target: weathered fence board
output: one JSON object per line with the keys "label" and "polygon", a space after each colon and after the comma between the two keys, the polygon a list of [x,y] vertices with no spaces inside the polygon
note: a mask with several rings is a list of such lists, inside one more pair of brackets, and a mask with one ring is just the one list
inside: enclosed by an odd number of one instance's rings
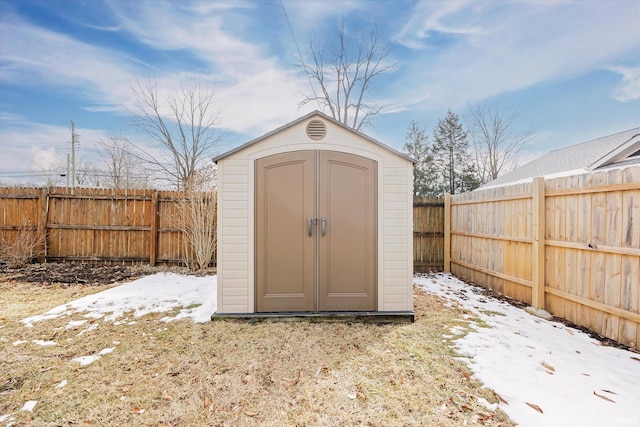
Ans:
{"label": "weathered fence board", "polygon": [[444,265],[444,202],[442,198],[418,198],[414,200],[413,215],[413,240],[414,262],[414,271],[418,272],[441,271]]}
{"label": "weathered fence board", "polygon": [[141,263],[139,262],[174,264],[182,263],[184,258],[184,247],[178,221],[178,204],[182,193],[150,190],[75,189],[74,195],[69,188],[0,188],[0,238],[11,243],[22,226],[32,227],[47,233],[41,261],[99,261]]}
{"label": "weathered fence board", "polygon": [[444,266],[458,276],[538,307],[627,345],[640,348],[640,167],[633,166],[622,169],[614,169],[576,176],[557,178],[544,181],[540,178],[530,183],[473,192],[447,198],[448,221],[451,235],[450,263]]}

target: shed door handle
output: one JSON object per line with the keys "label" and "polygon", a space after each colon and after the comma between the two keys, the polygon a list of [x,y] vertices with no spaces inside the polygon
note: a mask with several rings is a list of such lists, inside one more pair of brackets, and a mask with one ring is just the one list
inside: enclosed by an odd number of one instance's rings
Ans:
{"label": "shed door handle", "polygon": [[311,237],[312,235],[312,225],[313,221],[312,218],[308,218],[307,221],[307,228],[308,236]]}
{"label": "shed door handle", "polygon": [[326,228],[327,222],[326,218],[323,217],[321,220],[321,235],[324,237],[326,233]]}

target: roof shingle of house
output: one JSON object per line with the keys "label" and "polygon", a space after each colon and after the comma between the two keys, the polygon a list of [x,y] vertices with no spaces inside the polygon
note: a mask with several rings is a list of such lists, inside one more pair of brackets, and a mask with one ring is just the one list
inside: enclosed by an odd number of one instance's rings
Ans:
{"label": "roof shingle of house", "polygon": [[640,145],[640,127],[552,151],[486,184],[483,188],[487,188],[524,182],[535,177],[548,177],[561,174],[575,172],[576,174],[599,167],[601,162],[612,155],[623,146],[635,138]]}

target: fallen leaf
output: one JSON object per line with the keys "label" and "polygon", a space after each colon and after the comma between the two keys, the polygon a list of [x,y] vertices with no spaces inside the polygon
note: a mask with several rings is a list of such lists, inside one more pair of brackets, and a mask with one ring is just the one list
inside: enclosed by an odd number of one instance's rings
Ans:
{"label": "fallen leaf", "polygon": [[630,356],[631,359],[635,360],[640,362],[640,358],[634,356]]}
{"label": "fallen leaf", "polygon": [[525,402],[528,406],[541,413],[543,413],[543,411],[538,405],[526,402]]}
{"label": "fallen leaf", "polygon": [[133,410],[134,413],[138,414],[142,414],[146,411],[145,410],[144,408],[134,407]]}
{"label": "fallen leaf", "polygon": [[164,390],[162,394],[162,398],[169,401],[173,400],[173,397],[166,391],[168,390]]}
{"label": "fallen leaf", "polygon": [[615,401],[603,395],[601,395],[597,393],[594,390],[593,394],[598,397],[599,397],[604,400],[614,403],[615,403]]}
{"label": "fallen leaf", "polygon": [[473,408],[466,404],[462,404],[461,407],[463,409],[471,412],[472,410],[473,412]]}
{"label": "fallen leaf", "polygon": [[616,395],[617,393],[614,392],[609,390],[604,389],[601,391],[608,393]]}
{"label": "fallen leaf", "polygon": [[243,413],[246,413],[244,414],[250,417],[254,417],[258,415],[257,413],[252,411],[247,410]]}
{"label": "fallen leaf", "polygon": [[365,395],[361,392],[357,392],[357,397],[358,397],[364,401],[366,401],[367,400]]}
{"label": "fallen leaf", "polygon": [[578,350],[574,351],[578,354],[580,354],[582,353]]}
{"label": "fallen leaf", "polygon": [[545,363],[546,362],[541,362],[542,366],[552,372],[555,372],[555,368],[554,367],[550,365]]}
{"label": "fallen leaf", "polygon": [[283,378],[283,387],[287,388],[287,389],[297,385],[298,381],[297,379],[289,379]]}
{"label": "fallen leaf", "polygon": [[211,400],[209,396],[210,395],[205,395],[204,402],[204,407],[206,408],[210,406],[211,404]]}
{"label": "fallen leaf", "polygon": [[501,402],[505,404],[509,404],[507,400],[497,393],[494,393],[500,402]]}

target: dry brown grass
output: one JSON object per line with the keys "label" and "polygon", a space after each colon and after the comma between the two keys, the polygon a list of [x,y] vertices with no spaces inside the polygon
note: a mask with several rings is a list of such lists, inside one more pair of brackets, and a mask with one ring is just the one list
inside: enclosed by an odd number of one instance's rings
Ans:
{"label": "dry brown grass", "polygon": [[[17,425],[185,426],[220,425],[282,425],[459,426],[464,424],[513,425],[503,413],[490,411],[478,404],[476,396],[495,402],[495,395],[470,378],[466,365],[456,359],[442,335],[450,327],[460,323],[461,312],[447,307],[437,298],[416,291],[416,320],[415,324],[383,325],[334,323],[282,322],[243,323],[225,322],[194,324],[187,320],[165,323],[158,320],[166,314],[145,315],[131,325],[93,320],[99,328],[78,336],[87,325],[65,330],[69,317],[35,323],[33,328],[25,328],[18,320],[91,292],[101,291],[105,287],[77,288],[51,288],[6,283],[0,285],[0,302],[3,306],[0,323],[0,415],[13,413]],[[72,358],[94,354],[112,346],[116,349],[92,364],[82,366]],[[32,413],[20,410],[27,400],[39,401]],[[57,341],[57,346],[44,347],[30,342],[37,339]],[[18,340],[29,341],[16,346],[11,344]],[[65,379],[67,386],[56,388]]]}

